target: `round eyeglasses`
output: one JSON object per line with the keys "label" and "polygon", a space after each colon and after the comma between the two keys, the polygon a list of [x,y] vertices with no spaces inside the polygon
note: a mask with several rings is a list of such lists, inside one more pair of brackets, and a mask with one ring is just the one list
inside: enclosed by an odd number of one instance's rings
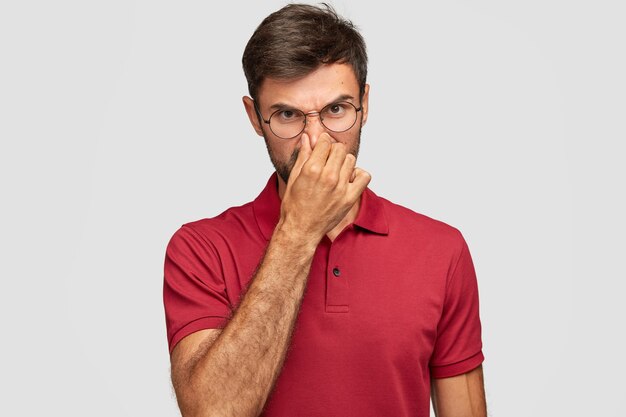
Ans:
{"label": "round eyeglasses", "polygon": [[339,133],[346,131],[353,127],[357,120],[357,113],[362,110],[362,106],[357,108],[352,103],[345,101],[340,101],[329,104],[319,111],[313,111],[306,113],[298,109],[292,108],[281,108],[277,110],[270,115],[269,119],[265,120],[257,106],[256,101],[254,104],[256,110],[262,121],[268,125],[273,134],[282,139],[290,139],[294,138],[302,133],[306,126],[308,116],[318,115],[323,126],[332,132]]}

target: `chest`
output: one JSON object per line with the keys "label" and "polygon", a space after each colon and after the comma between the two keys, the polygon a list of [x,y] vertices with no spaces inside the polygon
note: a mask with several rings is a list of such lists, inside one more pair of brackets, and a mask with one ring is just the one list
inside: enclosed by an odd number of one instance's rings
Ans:
{"label": "chest", "polygon": [[[385,236],[352,234],[349,239],[340,237],[332,243],[328,238],[321,242],[315,254],[292,341],[292,349],[296,356],[300,351],[306,358],[312,354],[347,355],[365,351],[374,356],[391,361],[417,360],[427,363],[436,339],[436,331],[444,299],[449,260],[426,245],[408,248]],[[264,248],[257,243],[243,250],[233,252],[221,261],[232,264],[224,270],[233,271],[225,276],[230,299],[235,301],[251,279],[262,257]]]}

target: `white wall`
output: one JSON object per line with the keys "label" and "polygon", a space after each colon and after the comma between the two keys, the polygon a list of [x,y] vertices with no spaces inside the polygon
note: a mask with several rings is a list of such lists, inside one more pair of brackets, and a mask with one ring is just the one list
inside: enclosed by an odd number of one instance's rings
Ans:
{"label": "white wall", "polygon": [[[210,216],[256,197],[272,170],[263,143],[249,127],[240,99],[247,92],[240,61],[244,45],[260,20],[284,2],[16,1],[0,4],[0,147],[2,284],[0,292],[2,416],[175,416],[178,412],[171,392],[161,292],[164,248],[171,234],[184,222]],[[489,409],[492,416],[623,416],[626,411],[621,378],[625,371],[624,302],[624,157],[626,94],[624,3],[617,1],[519,1],[365,2],[338,0],[334,6],[363,30],[370,52],[370,119],[364,131],[359,164],[373,174],[371,188],[383,196],[460,228],[471,246],[479,278],[486,361],[484,365]]]}

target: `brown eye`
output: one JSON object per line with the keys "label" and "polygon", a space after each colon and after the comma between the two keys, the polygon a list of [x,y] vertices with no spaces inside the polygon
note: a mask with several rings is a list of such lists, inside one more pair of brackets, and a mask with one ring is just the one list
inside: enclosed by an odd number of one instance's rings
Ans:
{"label": "brown eye", "polygon": [[347,112],[347,104],[339,103],[335,103],[330,105],[323,111],[325,117],[329,117],[336,118],[345,116]]}
{"label": "brown eye", "polygon": [[279,113],[279,115],[282,119],[287,120],[292,119],[295,115],[295,113],[293,111],[289,110],[284,110]]}

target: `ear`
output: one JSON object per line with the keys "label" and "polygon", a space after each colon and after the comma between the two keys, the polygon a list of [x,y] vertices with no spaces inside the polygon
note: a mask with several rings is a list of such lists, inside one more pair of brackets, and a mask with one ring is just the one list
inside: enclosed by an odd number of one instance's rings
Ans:
{"label": "ear", "polygon": [[263,136],[263,130],[261,125],[262,121],[260,121],[259,116],[255,108],[254,101],[253,99],[245,95],[242,99],[245,109],[251,124],[255,131],[259,136]]}
{"label": "ear", "polygon": [[361,102],[362,112],[362,125],[363,127],[366,123],[368,117],[369,101],[369,93],[370,85],[365,83],[364,92]]}

